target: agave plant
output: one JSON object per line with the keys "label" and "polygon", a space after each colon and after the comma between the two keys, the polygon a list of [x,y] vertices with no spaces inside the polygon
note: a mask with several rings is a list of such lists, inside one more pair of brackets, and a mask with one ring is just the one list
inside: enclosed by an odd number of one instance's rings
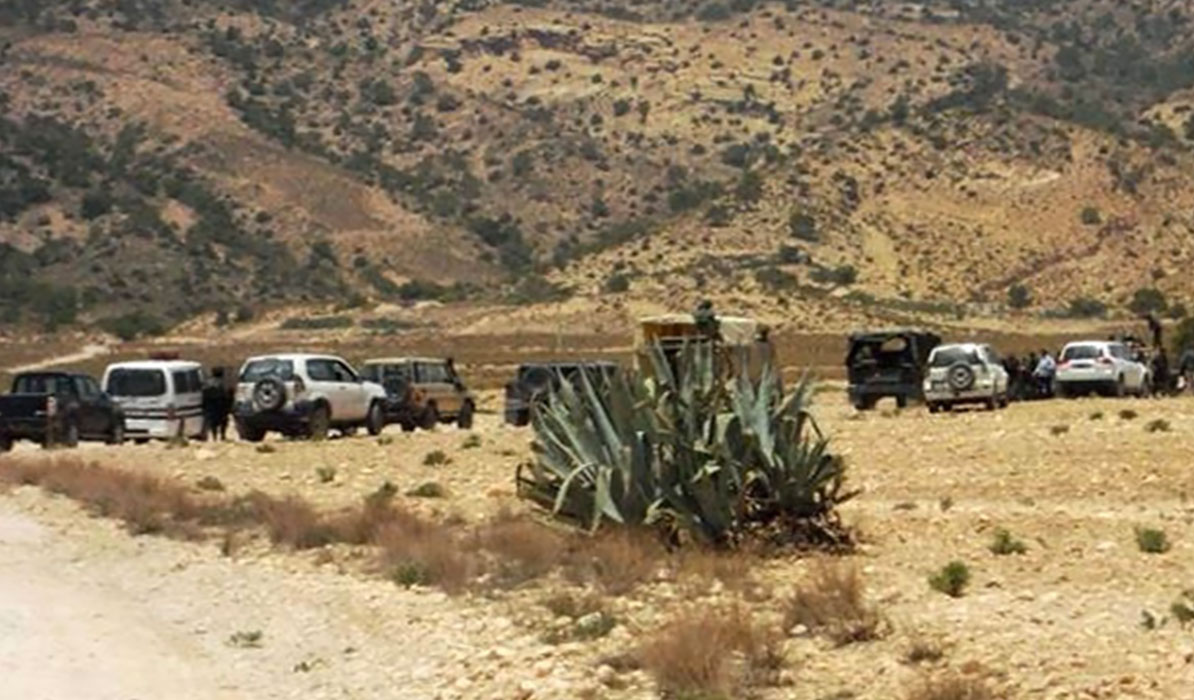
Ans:
{"label": "agave plant", "polygon": [[727,377],[716,350],[707,343],[692,343],[669,354],[660,347],[653,348],[647,370],[598,379],[579,373],[576,383],[562,380],[533,414],[536,459],[527,478],[519,475],[520,492],[562,517],[574,518],[593,530],[607,522],[635,526],[660,526],[674,538],[692,537],[715,545],[732,546],[748,534],[761,533],[818,543],[845,544],[835,513],[836,506],[853,495],[842,491],[843,463],[828,453],[828,444],[808,410],[812,384],[806,379],[785,397],[774,369],[767,367],[753,380],[743,366],[736,376]]}

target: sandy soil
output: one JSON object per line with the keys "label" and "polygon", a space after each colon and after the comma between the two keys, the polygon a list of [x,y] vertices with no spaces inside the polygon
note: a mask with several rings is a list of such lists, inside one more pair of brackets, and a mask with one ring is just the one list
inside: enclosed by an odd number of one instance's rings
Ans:
{"label": "sandy soil", "polygon": [[[764,691],[767,698],[898,698],[921,675],[951,669],[989,676],[1007,698],[1187,698],[1194,675],[1194,636],[1169,617],[1169,606],[1194,584],[1194,441],[1194,400],[1087,400],[1016,405],[1005,411],[930,416],[922,410],[855,414],[833,393],[821,398],[820,417],[864,493],[844,510],[865,536],[856,560],[869,583],[869,596],[890,620],[894,631],[884,640],[836,649],[823,639],[794,635],[785,642],[790,686]],[[435,591],[405,590],[358,573],[343,573],[314,554],[291,555],[252,550],[234,558],[221,557],[217,546],[130,537],[111,523],[88,518],[69,503],[23,488],[0,499],[0,622],[30,641],[0,641],[0,665],[44,698],[72,697],[62,678],[75,666],[97,673],[91,687],[171,697],[396,697],[517,697],[653,697],[651,683],[640,671],[623,676],[611,690],[601,657],[629,650],[633,641],[690,602],[717,604],[731,595],[717,587],[697,592],[663,582],[608,601],[620,623],[608,637],[589,643],[547,644],[539,636],[554,623],[539,603],[558,581],[495,594],[449,598]],[[355,502],[387,480],[404,490],[433,479],[448,488],[447,499],[403,499],[414,508],[476,520],[503,507],[524,508],[513,496],[513,469],[529,456],[527,432],[500,426],[497,415],[484,415],[476,428],[481,447],[465,448],[467,434],[452,428],[407,435],[391,427],[388,445],[363,436],[314,444],[273,441],[271,454],[246,444],[105,447],[88,445],[82,452],[96,461],[192,482],[217,476],[232,494],[258,488],[277,494],[298,493],[328,508]],[[791,557],[757,565],[751,607],[761,618],[776,618],[793,584],[808,572],[809,560]],[[966,561],[974,574],[966,595],[955,600],[929,589],[926,576],[954,558]],[[911,640],[938,639],[947,655],[926,669],[903,661]],[[1161,556],[1139,552],[1134,527],[1164,528],[1174,547]],[[1029,546],[1025,555],[996,556],[987,549],[998,527],[1005,527]],[[261,629],[261,649],[230,646],[230,634]],[[88,660],[101,643],[113,672],[95,670]],[[197,679],[182,696],[163,686],[187,674]],[[57,659],[34,674],[23,662],[52,652]],[[426,467],[425,454],[442,449],[451,463]],[[1148,433],[1144,425],[1159,417],[1170,422],[1169,432]],[[1145,610],[1165,621],[1155,630],[1140,625]],[[334,467],[333,482],[320,482],[318,467]],[[35,622],[27,611],[40,607],[55,611]]]}

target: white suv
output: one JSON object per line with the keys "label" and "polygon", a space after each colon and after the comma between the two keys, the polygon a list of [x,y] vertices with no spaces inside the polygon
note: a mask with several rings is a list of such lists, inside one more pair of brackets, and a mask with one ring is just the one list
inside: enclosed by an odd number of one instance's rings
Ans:
{"label": "white suv", "polygon": [[385,427],[384,404],[386,393],[381,385],[363,380],[344,359],[333,356],[298,354],[280,354],[248,358],[240,372],[234,409],[238,432],[243,439],[253,442],[261,441],[268,431],[277,431],[291,437],[304,436],[314,439],[325,439],[330,428],[335,428],[347,435],[363,425],[372,436],[380,433]]}
{"label": "white suv", "polygon": [[1142,396],[1149,394],[1151,382],[1150,372],[1145,364],[1134,359],[1132,350],[1124,343],[1108,341],[1084,341],[1067,344],[1060,355],[1055,381],[1055,389],[1058,397],[1070,397],[1094,392],[1115,396],[1133,395]]}
{"label": "white suv", "polygon": [[931,413],[949,409],[956,405],[971,403],[983,404],[991,410],[1008,405],[1008,375],[994,350],[989,345],[975,344],[949,344],[937,346],[931,353],[928,362],[928,372],[923,386],[926,404]]}

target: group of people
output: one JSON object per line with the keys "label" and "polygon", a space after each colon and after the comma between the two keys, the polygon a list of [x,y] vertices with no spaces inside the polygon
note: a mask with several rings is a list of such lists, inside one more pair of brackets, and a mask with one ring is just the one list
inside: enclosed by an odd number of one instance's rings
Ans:
{"label": "group of people", "polygon": [[1039,354],[1034,352],[1022,357],[1010,356],[1004,359],[1003,364],[1008,376],[1008,393],[1010,399],[1018,401],[1048,399],[1054,397],[1054,384],[1057,368],[1057,360],[1046,350],[1041,350]]}
{"label": "group of people", "polygon": [[[1021,357],[1009,356],[1002,361],[1009,378],[1009,399],[1018,401],[1048,399],[1054,397],[1058,361],[1047,349]],[[1150,367],[1152,392],[1163,395],[1171,395],[1185,391],[1194,391],[1194,348],[1186,349],[1180,357],[1176,367],[1171,365],[1166,351],[1162,346],[1149,358],[1131,337],[1123,339],[1136,349],[1136,360]]]}

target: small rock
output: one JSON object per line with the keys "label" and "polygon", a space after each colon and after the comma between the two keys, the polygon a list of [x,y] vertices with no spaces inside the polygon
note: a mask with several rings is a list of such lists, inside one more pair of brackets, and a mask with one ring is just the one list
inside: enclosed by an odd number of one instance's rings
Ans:
{"label": "small rock", "polygon": [[618,683],[618,675],[615,669],[606,664],[602,664],[597,668],[596,673],[597,680],[605,686],[612,686]]}

